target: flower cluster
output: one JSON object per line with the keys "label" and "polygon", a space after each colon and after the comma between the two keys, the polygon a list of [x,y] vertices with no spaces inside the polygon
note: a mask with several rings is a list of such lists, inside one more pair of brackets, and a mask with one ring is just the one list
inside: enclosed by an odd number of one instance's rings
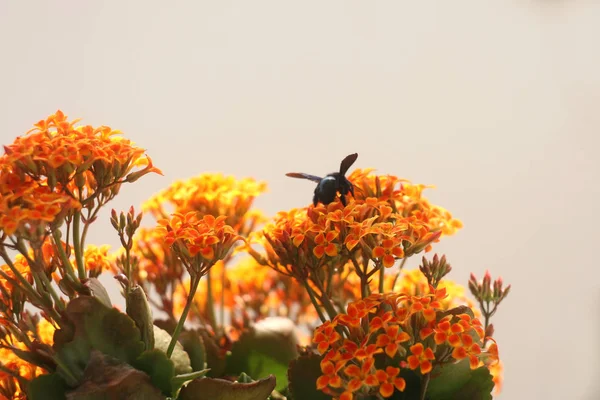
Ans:
{"label": "flower cluster", "polygon": [[[132,182],[151,172],[160,173],[141,149],[109,127],[76,126],[78,121],[70,121],[60,110],[34,125],[33,129],[4,147],[4,153],[0,158],[0,256],[5,263],[0,268],[0,352],[0,395],[9,398],[24,398],[28,380],[46,371],[55,371],[55,349],[51,347],[53,330],[68,325],[64,314],[68,299],[91,294],[89,282],[103,271],[111,269],[107,246],[86,245],[85,240],[90,226],[96,219],[100,208],[115,196],[123,183]],[[38,315],[29,314],[34,306],[40,311]]]}
{"label": "flower cluster", "polygon": [[44,234],[47,229],[60,225],[69,212],[82,208],[80,202],[71,196],[63,192],[55,192],[49,187],[45,178],[37,180],[24,174],[13,165],[9,164],[4,156],[0,161],[0,232],[7,236],[16,235],[29,239],[33,239]]}
{"label": "flower cluster", "polygon": [[485,365],[494,365],[497,361],[497,347],[482,348],[484,332],[481,322],[474,317],[471,310],[463,308],[447,309],[441,305],[447,296],[446,290],[430,288],[429,293],[421,296],[413,296],[400,293],[375,294],[349,304],[346,313],[337,315],[332,321],[327,321],[315,330],[313,341],[320,353],[324,355],[321,362],[321,375],[317,381],[317,388],[327,394],[339,399],[350,400],[359,395],[379,395],[385,398],[391,397],[395,390],[405,391],[407,375],[412,374],[428,375],[434,368],[468,359],[472,370]]}
{"label": "flower cluster", "polygon": [[374,280],[378,281],[379,292],[383,294],[385,281],[388,280],[384,271],[395,265],[398,260],[402,260],[401,267],[409,256],[431,249],[432,243],[438,241],[443,234],[452,234],[462,225],[449,212],[438,206],[431,205],[421,194],[424,185],[412,185],[394,176],[376,176],[367,171],[356,170],[348,177],[356,187],[356,198],[345,206],[340,201],[281,212],[263,228],[262,233],[251,238],[251,242],[261,245],[264,249],[263,255],[250,246],[246,249],[259,262],[295,279],[310,293],[316,307],[323,307],[331,319],[337,314],[333,304],[344,304],[346,299],[342,296],[344,282],[357,278],[360,282],[361,297],[366,297],[371,291]]}
{"label": "flower cluster", "polygon": [[[211,289],[213,298],[218,299],[223,298],[223,304],[229,316],[226,330],[231,340],[235,340],[243,331],[254,323],[268,317],[277,316],[290,318],[298,326],[312,329],[318,318],[309,298],[305,290],[289,277],[280,275],[272,269],[257,263],[253,257],[245,257],[225,268],[223,261],[218,262],[210,269],[214,276],[220,276],[224,272],[225,280],[214,279]],[[194,301],[195,306],[190,314],[190,319],[196,319],[206,322],[211,318],[207,313],[208,307],[208,279],[200,282]],[[188,280],[177,286],[172,296],[172,310],[167,310],[167,314],[177,318],[182,314],[191,282]],[[310,345],[310,337],[304,335],[298,339],[304,345]]]}
{"label": "flower cluster", "polygon": [[401,179],[392,175],[378,175],[372,174],[373,169],[355,169],[348,178],[356,187],[355,193],[357,201],[364,200],[372,196],[388,202],[395,212],[403,216],[415,216],[426,224],[431,231],[441,230],[444,235],[452,235],[463,226],[461,221],[452,217],[451,213],[442,207],[432,204],[421,195],[424,189],[434,187],[421,184],[414,184],[405,179]]}
{"label": "flower cluster", "polygon": [[232,227],[225,223],[226,216],[216,218],[211,215],[206,215],[200,220],[195,212],[190,212],[184,215],[175,213],[171,219],[163,219],[158,222],[165,230],[164,243],[171,247],[181,260],[191,276],[203,276],[216,261],[224,258],[232,247],[241,237],[235,233]]}
{"label": "flower cluster", "polygon": [[[476,301],[468,299],[462,286],[443,278],[452,270],[445,257],[424,258],[418,270],[403,270],[408,257],[429,252],[441,238],[455,233],[463,225],[446,210],[423,197],[424,186],[389,175],[375,175],[372,170],[354,170],[348,177],[355,190],[347,202],[335,201],[281,212],[269,221],[252,207],[256,197],[267,190],[265,182],[209,173],[174,183],[144,203],[142,211],[156,218],[158,226],[141,228],[143,213],[111,211],[110,221],[120,238],[121,248],[111,255],[107,245],[86,244],[87,233],[102,207],[119,193],[121,185],[158,170],[140,148],[108,127],[77,126],[58,110],[8,146],[0,160],[0,280],[0,399],[26,399],[28,388],[60,383],[74,396],[88,370],[87,354],[124,355],[132,368],[145,367],[163,352],[168,359],[182,351],[188,352],[193,372],[175,376],[171,367],[146,372],[153,383],[166,395],[189,389],[172,386],[184,381],[206,379],[207,370],[216,377],[242,372],[249,364],[242,352],[249,350],[258,365],[297,363],[302,373],[299,381],[291,366],[288,372],[290,394],[300,399],[293,387],[320,392],[338,399],[391,398],[419,390],[424,397],[430,380],[445,376],[453,380],[455,368],[480,380],[477,390],[488,391],[493,381],[498,389],[502,383],[502,369],[490,319],[511,289],[487,273],[480,282],[473,275],[468,286]],[[125,298],[125,314],[116,313],[98,277],[106,270],[116,274]],[[161,348],[165,336],[154,338],[158,325],[171,335],[167,348]],[[150,305],[167,314],[167,321],[154,320]],[[46,372],[53,375],[30,385],[29,381]],[[76,354],[79,344],[85,344],[86,354]],[[272,354],[272,342],[276,336],[278,354]],[[117,336],[99,341],[102,332]],[[197,324],[194,331],[185,326],[190,320]],[[132,342],[120,340],[119,331]]]}
{"label": "flower cluster", "polygon": [[0,323],[0,332],[2,336],[0,339],[0,399],[15,400],[27,400],[26,387],[28,381],[47,372],[46,368],[33,364],[17,356],[23,352],[27,352],[32,343],[37,342],[37,347],[45,347],[47,350],[53,343],[53,335],[55,328],[52,324],[45,319],[31,318],[28,314],[28,318],[27,324],[33,329],[27,333],[20,332],[20,337],[10,332],[14,328]]}
{"label": "flower cluster", "polygon": [[[120,132],[105,126],[95,128],[89,125],[75,127],[78,120],[70,121],[60,110],[56,113],[37,123],[34,128],[5,148],[2,164],[8,165],[22,178],[26,176],[45,187],[51,192],[66,193],[78,201],[85,207],[95,208],[98,203],[102,204],[114,197],[123,182],[132,182],[151,172],[162,173],[153,166],[150,158],[144,155],[144,150],[134,146],[132,142],[119,136]],[[133,171],[137,167],[144,168]]]}
{"label": "flower cluster", "polygon": [[156,219],[166,218],[169,214],[166,206],[171,206],[174,212],[184,214],[193,211],[197,213],[199,218],[205,215],[220,216],[225,216],[226,223],[234,228],[237,233],[246,237],[264,218],[260,212],[251,209],[255,197],[266,191],[266,183],[257,181],[251,178],[237,179],[232,176],[225,176],[221,174],[205,173],[184,181],[176,181],[167,188],[149,199],[143,206],[143,211],[152,213]]}

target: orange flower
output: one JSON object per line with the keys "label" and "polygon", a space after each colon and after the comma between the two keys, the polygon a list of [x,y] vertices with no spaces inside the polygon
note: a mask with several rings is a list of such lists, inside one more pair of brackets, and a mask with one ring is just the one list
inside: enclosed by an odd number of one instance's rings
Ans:
{"label": "orange flower", "polygon": [[474,369],[478,368],[480,362],[479,357],[481,353],[481,349],[479,345],[473,341],[473,339],[470,335],[466,334],[461,334],[461,342],[459,346],[454,348],[451,356],[457,360],[461,360],[468,357],[469,358],[470,368]]}
{"label": "orange flower", "polygon": [[313,342],[317,344],[317,348],[320,353],[323,354],[334,344],[338,342],[341,338],[340,334],[335,329],[337,325],[336,322],[326,321],[316,329],[313,338]]}
{"label": "orange flower", "polygon": [[315,238],[314,241],[316,245],[313,249],[313,253],[318,259],[322,258],[324,254],[326,254],[331,257],[337,256],[338,252],[337,246],[333,241],[338,237],[339,233],[336,231],[328,231],[325,235],[324,232],[319,232]]}
{"label": "orange flower", "polygon": [[[70,121],[60,110],[36,124],[34,129],[19,137],[12,144],[5,147],[5,154],[2,158],[3,162],[45,186],[51,192],[66,194],[80,201],[83,207],[97,207],[99,202],[105,202],[113,198],[118,192],[121,184],[125,182],[133,182],[146,174],[153,172],[161,174],[160,170],[154,167],[150,158],[144,155],[144,150],[136,147],[130,141],[118,136],[121,133],[105,126],[94,128],[90,126],[74,127],[78,120]],[[103,196],[95,195],[102,190]],[[133,170],[140,166],[145,168]],[[93,198],[94,202],[87,202]]]}
{"label": "orange flower", "polygon": [[502,362],[498,362],[488,367],[493,378],[493,381],[495,385],[494,388],[494,395],[498,395],[501,393],[503,385],[503,366]]}
{"label": "orange flower", "polygon": [[414,354],[407,358],[408,364],[410,369],[414,370],[420,368],[421,374],[427,374],[432,370],[433,366],[431,361],[435,359],[435,356],[431,348],[427,348],[425,349],[422,343],[418,343],[410,347],[410,351]]}
{"label": "orange flower", "polygon": [[90,274],[92,276],[98,276],[102,271],[111,269],[111,265],[108,256],[108,251],[111,246],[105,245],[98,247],[94,245],[88,245],[85,250],[84,255],[84,262],[86,269]]}
{"label": "orange flower", "polygon": [[389,366],[385,370],[377,370],[376,376],[381,386],[380,385],[379,393],[385,398],[391,397],[394,391],[394,387],[403,393],[406,387],[406,381],[402,377],[398,377],[401,369]]}
{"label": "orange flower", "polygon": [[238,234],[245,237],[254,229],[256,225],[264,221],[264,216],[259,212],[250,210],[256,197],[267,190],[266,182],[259,182],[251,178],[236,179],[232,176],[227,176],[217,173],[204,173],[184,181],[177,181],[145,202],[142,207],[143,211],[152,213],[157,218],[165,218],[168,214],[166,207],[170,206],[174,207],[174,212],[184,214],[194,211],[200,219],[205,215],[226,216],[226,223],[232,227]]}
{"label": "orange flower", "polygon": [[410,305],[410,314],[418,313],[422,313],[426,321],[430,322],[436,319],[436,310],[442,309],[442,307],[439,301],[432,298],[434,296],[428,295],[426,296],[412,296],[409,303]]}
{"label": "orange flower", "polygon": [[356,328],[360,326],[361,320],[369,314],[378,303],[374,302],[369,299],[362,299],[364,300],[359,300],[352,303],[348,304],[346,314],[340,314],[336,317],[340,323],[346,326]]}
{"label": "orange flower", "polygon": [[317,389],[322,390],[327,387],[336,388],[340,388],[342,385],[342,380],[339,375],[339,371],[343,368],[347,361],[341,360],[333,362],[329,360],[323,359],[320,364],[321,370],[323,374],[317,380]]}
{"label": "orange flower", "polygon": [[351,225],[349,229],[349,233],[345,239],[345,244],[348,250],[352,251],[360,242],[363,238],[371,232],[371,227],[373,223],[377,217],[373,217],[365,220],[361,222],[357,222]]}
{"label": "orange flower", "polygon": [[41,342],[49,345],[53,345],[54,341],[54,333],[56,329],[54,325],[45,318],[41,318],[37,325],[37,332]]}
{"label": "orange flower", "polygon": [[369,323],[370,329],[372,332],[376,331],[381,328],[386,329],[394,324],[398,324],[399,320],[396,317],[392,311],[387,311],[381,316],[377,316],[371,319]]}
{"label": "orange flower", "polygon": [[397,352],[399,348],[399,344],[405,342],[409,341],[411,338],[409,334],[405,332],[400,330],[400,326],[394,325],[387,328],[385,333],[377,336],[376,346],[380,347],[385,348],[385,353],[391,358],[393,358]]}
{"label": "orange flower", "polygon": [[469,332],[471,329],[475,331],[480,338],[483,339],[485,334],[482,324],[478,318],[471,318],[471,316],[467,314],[462,314],[458,315],[460,319],[458,323],[462,326],[465,332]]}
{"label": "orange flower", "polygon": [[372,387],[373,386],[378,386],[379,382],[375,374],[374,367],[374,359],[371,357],[367,357],[362,363],[360,367],[354,364],[348,366],[344,369],[344,373],[351,378],[346,387],[348,392],[353,393],[361,389],[364,385]]}
{"label": "orange flower", "polygon": [[382,260],[384,267],[389,268],[395,264],[396,258],[400,258],[404,256],[404,252],[399,241],[391,239],[384,239],[381,246],[378,246],[373,249],[373,257]]}
{"label": "orange flower", "polygon": [[[15,348],[21,351],[28,351],[26,345],[18,340],[11,334],[5,334],[0,341],[2,345],[0,348],[0,364],[5,370],[9,370],[27,380],[31,380],[38,376],[46,373],[45,370],[19,358],[11,348]],[[15,379],[13,375],[9,374],[4,371],[0,370],[0,399],[3,395],[10,399],[26,400],[26,393],[19,380]]]}
{"label": "orange flower", "polygon": [[195,212],[191,212],[184,215],[175,213],[171,220],[164,219],[158,222],[163,226],[164,238],[165,243],[173,248],[178,254],[190,273],[204,275],[209,268],[217,261],[224,258],[235,242],[241,239],[230,226],[226,225],[224,216],[216,218],[211,215],[205,215],[202,219],[198,219]]}
{"label": "orange flower", "polygon": [[9,235],[18,234],[27,238],[33,233],[41,231],[42,235],[49,225],[59,225],[71,210],[78,210],[82,206],[77,200],[64,193],[55,193],[45,184],[43,180],[35,181],[29,177],[16,178],[17,173],[13,173],[10,167],[6,166],[0,168],[0,230]]}
{"label": "orange flower", "polygon": [[438,323],[436,328],[434,329],[435,333],[434,339],[435,343],[439,345],[446,342],[454,347],[460,343],[460,338],[459,334],[463,332],[464,330],[461,324],[457,323],[450,323],[451,318],[446,317],[446,318]]}

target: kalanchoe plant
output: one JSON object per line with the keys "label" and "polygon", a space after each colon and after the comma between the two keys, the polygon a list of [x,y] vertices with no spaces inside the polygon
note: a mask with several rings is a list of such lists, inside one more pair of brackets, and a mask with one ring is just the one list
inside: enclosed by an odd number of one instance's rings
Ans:
{"label": "kalanchoe plant", "polygon": [[[475,302],[468,298],[460,285],[446,279],[452,269],[445,256],[423,257],[419,269],[405,270],[407,259],[430,251],[436,243],[463,226],[444,208],[431,204],[422,194],[425,186],[359,169],[347,175],[355,191],[345,199],[282,212],[269,220],[252,207],[255,198],[266,190],[266,183],[208,173],[175,183],[146,201],[141,213],[112,211],[110,220],[122,247],[109,255],[109,246],[86,244],[86,238],[102,207],[119,194],[121,184],[132,183],[151,172],[160,173],[141,149],[108,127],[77,126],[60,111],[36,124],[34,129],[7,146],[0,160],[0,255],[6,264],[0,266],[0,399],[86,399],[90,398],[263,400],[268,399],[430,399],[490,398],[494,385],[499,391],[502,370],[491,319],[511,288],[486,273],[481,283],[472,275],[468,285]],[[110,272],[121,286],[126,310],[118,310],[97,277]],[[154,226],[141,226],[149,215],[156,219]]]}

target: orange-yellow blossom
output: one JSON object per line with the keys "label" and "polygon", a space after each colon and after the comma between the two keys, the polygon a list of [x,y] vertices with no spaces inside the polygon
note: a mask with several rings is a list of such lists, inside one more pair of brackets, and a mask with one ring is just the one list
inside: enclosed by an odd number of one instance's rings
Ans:
{"label": "orange-yellow blossom", "polygon": [[435,360],[435,355],[430,347],[424,348],[423,343],[418,343],[410,347],[412,355],[407,358],[409,368],[414,370],[420,368],[421,374],[427,374],[432,370],[433,366],[431,361]]}
{"label": "orange-yellow blossom", "polygon": [[398,377],[401,369],[391,366],[387,366],[385,371],[380,369],[376,371],[376,376],[380,384],[379,394],[385,398],[391,397],[394,391],[394,387],[403,393],[406,387],[406,381],[402,377]]}

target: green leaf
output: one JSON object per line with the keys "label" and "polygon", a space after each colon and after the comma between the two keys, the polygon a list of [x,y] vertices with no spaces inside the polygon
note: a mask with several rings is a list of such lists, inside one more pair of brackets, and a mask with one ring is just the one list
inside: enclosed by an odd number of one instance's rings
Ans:
{"label": "green leaf", "polygon": [[[420,400],[421,376],[411,370],[407,369],[401,369],[400,376],[404,379],[406,383],[406,389],[402,392],[395,390],[394,394],[388,399],[393,400]],[[432,399],[426,398],[430,400]]]}
{"label": "green leaf", "polygon": [[[173,352],[170,358],[174,365],[175,370],[175,374],[182,374],[191,373],[192,369],[189,355],[186,352],[181,344],[178,341],[175,345]],[[171,335],[164,330],[154,325],[154,335],[155,349],[160,351],[166,354],[167,349],[172,337]]]}
{"label": "green leaf", "polygon": [[210,370],[207,375],[209,377],[220,377],[225,373],[226,365],[226,359],[222,351],[217,342],[215,336],[204,329],[197,329],[195,332],[201,336],[203,344],[204,345],[206,365]]}
{"label": "green leaf", "polygon": [[66,400],[95,400],[116,399],[139,400],[165,400],[159,389],[152,384],[149,376],[145,373],[136,369],[116,358],[103,354],[99,351],[93,350],[90,355],[90,361],[86,369],[83,381],[77,388],[66,393]]}
{"label": "green leaf", "polygon": [[126,299],[126,313],[134,320],[135,324],[141,333],[141,338],[145,345],[145,350],[150,350],[155,347],[154,330],[152,312],[145,293],[143,289],[139,285],[135,285],[129,292]]}
{"label": "green leaf", "polygon": [[55,374],[41,375],[29,382],[27,390],[27,396],[29,400],[65,400],[66,398],[65,392],[68,388],[66,383],[58,374],[54,373]]}
{"label": "green leaf", "polygon": [[89,278],[84,284],[85,287],[88,288],[92,296],[99,300],[102,304],[109,308],[112,308],[112,303],[109,295],[105,288],[100,281],[96,278]]}
{"label": "green leaf", "polygon": [[485,400],[492,399],[491,392],[494,386],[491,374],[485,366],[471,371],[468,358],[456,363],[436,367],[431,373],[431,378],[426,395],[432,400],[450,400],[454,399],[475,400]]}
{"label": "green leaf", "polygon": [[170,396],[174,389],[171,385],[171,381],[175,374],[173,361],[167,358],[166,354],[157,349],[148,350],[141,354],[139,358],[133,363],[133,366],[138,369],[147,373],[150,377],[153,384],[161,390],[163,394]]}
{"label": "green leaf", "polygon": [[[176,376],[172,378],[171,382],[172,388],[177,388],[176,391],[180,388],[187,383],[192,381],[195,379],[204,377],[210,369],[205,369],[200,371],[196,371],[188,374],[181,374]],[[175,395],[172,396],[175,397]]]}
{"label": "green leaf", "polygon": [[326,395],[321,391],[316,389],[316,381],[321,374],[320,364],[322,357],[313,353],[301,356],[290,362],[288,372],[289,390],[294,400],[300,400],[308,399],[315,400],[329,400],[332,398]]}
{"label": "green leaf", "polygon": [[56,358],[58,362],[57,373],[61,375],[66,382],[71,386],[75,386],[80,382],[83,377],[85,369],[88,363],[91,349],[89,342],[83,337],[79,336],[72,341],[65,344],[56,352]]}
{"label": "green leaf", "polygon": [[204,378],[196,379],[188,384],[186,387],[181,390],[179,400],[267,400],[274,389],[276,384],[276,380],[274,376],[270,375],[269,377],[261,380],[250,383],[243,383],[233,382],[221,379],[209,378]]}
{"label": "green leaf", "polygon": [[238,378],[237,377],[237,382],[242,383],[251,383],[255,381],[250,376],[243,372],[242,372]]}
{"label": "green leaf", "polygon": [[253,377],[262,378],[274,374],[277,379],[277,390],[281,390],[288,386],[287,373],[289,363],[298,356],[297,349],[297,339],[294,332],[295,326],[291,320],[285,318],[273,317],[261,321],[248,331],[243,334],[237,342],[233,345],[230,356],[227,360],[226,373],[233,375],[238,375],[244,372]]}
{"label": "green leaf", "polygon": [[207,368],[207,362],[206,351],[202,337],[200,333],[195,331],[184,331],[180,333],[179,341],[189,356],[191,363],[192,370],[197,371],[202,370]]}
{"label": "green leaf", "polygon": [[53,347],[56,352],[58,365],[57,371],[70,386],[77,386],[83,376],[83,372],[88,364],[90,349],[95,349],[131,364],[143,351],[144,344],[140,339],[140,333],[131,318],[115,309],[107,306],[99,299],[91,296],[81,296],[70,301],[65,311],[69,325],[57,330],[54,335],[55,342]]}
{"label": "green leaf", "polygon": [[85,317],[85,328],[89,341],[93,348],[128,363],[134,362],[144,349],[144,343],[141,341],[140,332],[131,318],[114,308],[109,309],[98,303],[95,308],[94,313]]}

